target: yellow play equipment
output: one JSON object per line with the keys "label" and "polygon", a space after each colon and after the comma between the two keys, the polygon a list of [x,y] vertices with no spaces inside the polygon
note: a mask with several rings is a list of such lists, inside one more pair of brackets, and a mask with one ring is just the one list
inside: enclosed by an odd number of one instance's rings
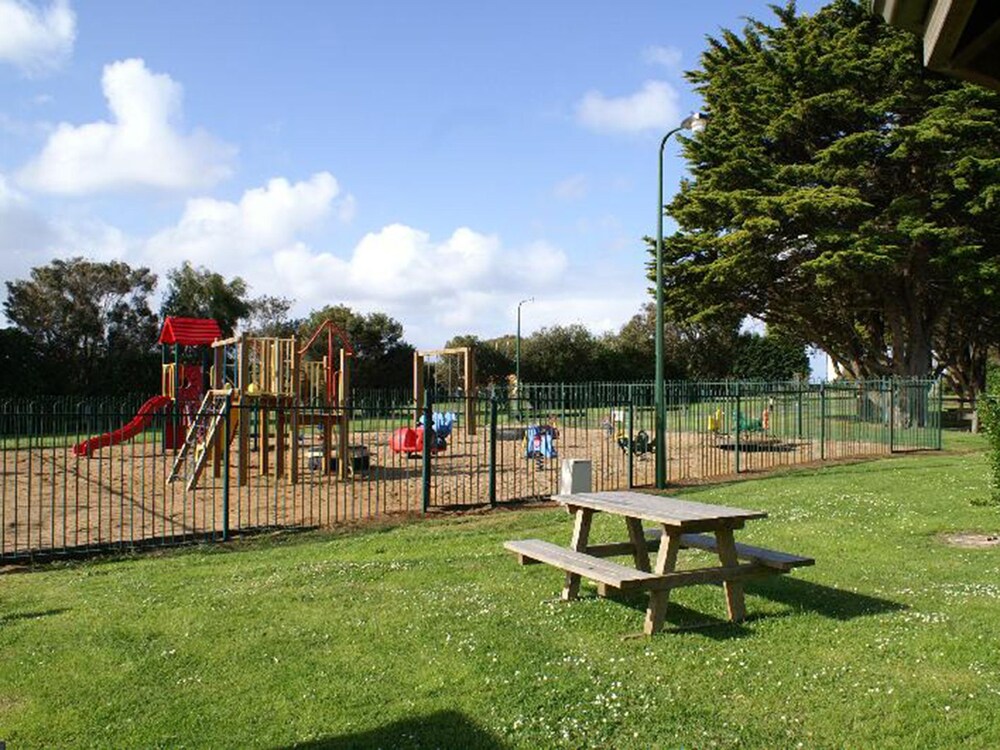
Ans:
{"label": "yellow play equipment", "polygon": [[[328,472],[332,455],[337,456],[337,476],[347,479],[352,463],[349,455],[350,377],[353,348],[345,333],[330,321],[325,321],[303,345],[297,338],[258,337],[242,335],[212,342],[212,366],[209,372],[210,385],[196,413],[188,421],[187,436],[177,452],[168,481],[184,478],[188,490],[194,489],[205,468],[212,463],[214,476],[220,477],[226,441],[238,440],[237,475],[240,486],[249,484],[252,452],[257,454],[257,472],[262,476],[272,473],[294,484],[299,481],[300,455],[299,429],[308,426],[321,427],[319,470]],[[256,436],[256,448],[251,452],[251,438]]]}

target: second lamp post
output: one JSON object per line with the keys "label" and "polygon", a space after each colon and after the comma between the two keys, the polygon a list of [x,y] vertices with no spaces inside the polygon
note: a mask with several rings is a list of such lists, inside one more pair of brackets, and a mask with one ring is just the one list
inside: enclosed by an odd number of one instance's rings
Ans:
{"label": "second lamp post", "polygon": [[694,113],[682,121],[680,125],[667,133],[663,138],[659,147],[658,200],[655,268],[656,272],[655,371],[655,485],[659,490],[666,487],[665,389],[664,378],[664,300],[663,277],[663,221],[664,211],[663,188],[663,156],[666,143],[673,135],[682,130],[689,130],[699,132],[705,129],[708,117],[701,113]]}
{"label": "second lamp post", "polygon": [[535,301],[533,297],[519,301],[517,308],[517,321],[515,351],[515,362],[516,370],[515,374],[518,391],[519,396],[521,383],[520,374],[520,353],[521,331],[521,306],[526,303]]}

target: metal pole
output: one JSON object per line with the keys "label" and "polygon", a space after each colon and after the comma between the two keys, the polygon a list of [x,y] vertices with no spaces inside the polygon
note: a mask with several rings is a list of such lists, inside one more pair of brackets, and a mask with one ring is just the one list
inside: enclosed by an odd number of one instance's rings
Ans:
{"label": "metal pole", "polygon": [[820,383],[820,460],[825,460],[826,426],[826,392],[825,383]]}
{"label": "metal pole", "polygon": [[664,212],[663,189],[663,157],[665,146],[670,137],[682,129],[678,127],[668,132],[661,141],[659,152],[657,228],[655,265],[656,275],[655,368],[655,486],[659,489],[666,488],[665,413],[664,372],[664,300],[663,277],[663,216]]}
{"label": "metal pole", "polygon": [[739,474],[741,471],[741,443],[740,439],[741,429],[741,423],[743,420],[741,413],[741,400],[740,383],[738,380],[735,385],[735,402],[736,406],[735,413],[735,440],[734,445],[735,457],[735,473]]}
{"label": "metal pole", "polygon": [[522,302],[519,302],[517,308],[517,319],[516,336],[515,353],[516,373],[515,371],[516,382],[518,389],[518,394],[520,397],[520,344],[521,322],[521,306]]}
{"label": "metal pole", "polygon": [[495,508],[497,504],[496,487],[496,467],[498,404],[495,395],[490,397],[489,459],[488,492],[490,506]]}
{"label": "metal pole", "polygon": [[890,395],[889,396],[889,452],[894,454],[895,434],[896,393],[895,380],[891,379],[889,382]]}
{"label": "metal pole", "polygon": [[230,462],[231,428],[230,417],[232,408],[232,393],[227,393],[224,405],[223,424],[224,431],[223,460],[222,495],[222,541],[228,541],[230,532],[229,512],[230,508]]}
{"label": "metal pole", "polygon": [[431,386],[431,378],[426,378],[425,383],[425,391],[422,434],[423,438],[422,453],[422,512],[427,513],[430,504],[431,486],[431,443],[433,432],[433,413],[432,408],[433,392]]}
{"label": "metal pole", "polygon": [[515,374],[518,390],[518,396],[521,397],[520,388],[521,384],[520,373],[520,353],[521,331],[521,306],[525,303],[534,301],[533,297],[519,301],[517,308],[517,325],[516,334],[515,357]]}
{"label": "metal pole", "polygon": [[628,450],[627,457],[628,489],[634,488],[634,449],[633,451],[635,437],[634,432],[634,406],[630,384],[628,399]]}

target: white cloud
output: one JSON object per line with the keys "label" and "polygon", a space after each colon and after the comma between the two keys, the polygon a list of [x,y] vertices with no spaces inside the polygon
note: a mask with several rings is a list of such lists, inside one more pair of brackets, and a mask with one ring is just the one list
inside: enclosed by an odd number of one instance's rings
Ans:
{"label": "white cloud", "polygon": [[435,242],[426,232],[401,224],[392,224],[378,231],[366,234],[346,258],[327,252],[314,252],[301,242],[274,255],[274,273],[299,300],[311,305],[327,304],[335,299],[334,295],[369,306],[379,305],[401,310],[412,310],[429,303],[446,306],[439,318],[467,317],[469,304],[483,295],[522,289],[536,289],[553,282],[568,264],[563,251],[544,242],[534,242],[522,248],[505,248],[498,237],[479,233],[467,227],[458,228],[445,241]]}
{"label": "white cloud", "polygon": [[674,125],[679,119],[678,92],[667,82],[651,80],[645,82],[639,91],[622,97],[607,97],[599,91],[590,91],[576,104],[576,120],[584,126],[598,132],[615,132],[636,133],[652,129],[658,130]]}
{"label": "white cloud", "polygon": [[50,136],[41,154],[20,172],[19,179],[28,187],[55,193],[78,194],[142,186],[166,189],[189,189],[209,186],[230,175],[230,166],[235,150],[200,130],[184,134],[176,128],[181,116],[183,91],[181,86],[167,75],[152,73],[141,59],[130,59],[105,65],[101,84],[112,116],[111,122],[102,121],[80,125],[61,123]]}
{"label": "white cloud", "polygon": [[188,200],[178,224],[156,234],[146,244],[146,253],[153,263],[167,259],[171,266],[184,259],[222,271],[225,266],[269,258],[270,254],[294,245],[302,232],[316,226],[332,213],[346,221],[353,212],[354,202],[351,196],[342,196],[338,181],[329,172],[319,172],[307,180],[293,183],[284,178],[271,179],[264,187],[247,190],[238,202],[199,198]]}
{"label": "white cloud", "polygon": [[584,174],[578,174],[569,177],[557,183],[552,191],[555,197],[562,200],[570,201],[582,199],[587,195],[589,188],[588,180]]}
{"label": "white cloud", "polygon": [[22,0],[0,0],[0,60],[13,64],[28,74],[39,74],[55,69],[67,59],[71,53],[76,34],[76,18],[67,0],[56,0],[43,9]]}
{"label": "white cloud", "polygon": [[443,238],[404,224],[392,224],[366,234],[342,252],[316,248],[325,225],[352,212],[354,203],[329,173],[321,172],[297,183],[278,177],[230,202],[206,197],[189,200],[176,223],[146,239],[129,237],[116,228],[86,215],[42,217],[25,196],[0,177],[0,278],[24,278],[31,267],[82,252],[97,260],[119,258],[133,265],[147,265],[160,274],[186,260],[208,267],[229,277],[240,275],[250,283],[253,294],[283,295],[296,300],[295,315],[328,304],[345,304],[361,312],[383,311],[404,323],[407,340],[418,346],[440,345],[452,335],[466,332],[488,337],[512,332],[517,299],[534,295],[537,301],[525,310],[524,334],[543,326],[580,322],[597,331],[617,327],[636,311],[644,294],[643,280],[626,288],[611,277],[594,278],[593,268],[582,264],[572,265],[564,252],[543,240],[510,246],[499,237],[461,226]]}
{"label": "white cloud", "polygon": [[644,61],[650,64],[659,65],[671,70],[678,70],[682,57],[682,53],[679,48],[672,46],[649,46],[643,50],[643,57]]}
{"label": "white cloud", "polygon": [[298,299],[300,313],[326,304],[343,303],[361,311],[384,311],[404,323],[407,340],[418,346],[440,345],[456,333],[472,333],[489,338],[510,331],[510,311],[520,295],[553,295],[569,264],[566,255],[559,249],[541,240],[522,247],[506,247],[500,239],[462,226],[442,241],[436,241],[426,232],[401,224],[393,224],[364,236],[346,257],[313,250],[301,242],[274,255],[272,281],[282,281],[281,293]]}

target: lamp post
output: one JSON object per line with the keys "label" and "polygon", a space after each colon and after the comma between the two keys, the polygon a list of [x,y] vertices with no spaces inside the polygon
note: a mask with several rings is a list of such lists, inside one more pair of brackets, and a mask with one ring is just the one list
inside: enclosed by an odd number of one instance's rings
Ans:
{"label": "lamp post", "polygon": [[520,352],[521,330],[521,307],[524,303],[533,302],[535,298],[532,297],[519,301],[517,308],[517,324],[516,335],[515,358],[516,370],[515,374],[518,391],[520,397],[520,387],[521,383],[520,374]]}
{"label": "lamp post", "polygon": [[672,136],[682,130],[700,132],[704,130],[708,119],[706,115],[696,112],[684,119],[679,126],[671,130],[662,138],[659,151],[657,231],[656,240],[656,302],[655,359],[655,485],[658,490],[666,487],[666,459],[664,369],[664,301],[663,278],[663,221],[664,211],[663,188],[663,155],[666,144]]}

